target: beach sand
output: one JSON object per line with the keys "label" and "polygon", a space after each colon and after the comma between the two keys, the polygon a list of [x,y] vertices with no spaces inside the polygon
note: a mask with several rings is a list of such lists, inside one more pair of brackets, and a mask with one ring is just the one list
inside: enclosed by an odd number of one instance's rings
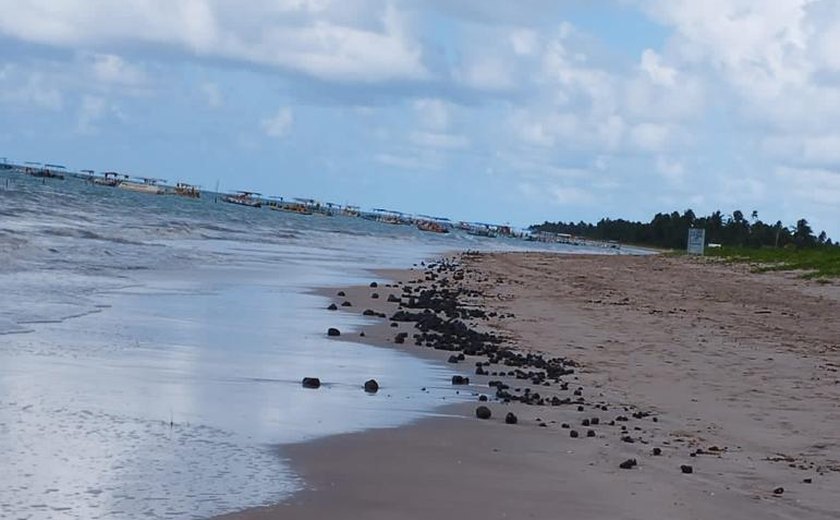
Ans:
{"label": "beach sand", "polygon": [[[465,285],[484,292],[474,303],[513,317],[480,322],[479,328],[501,331],[520,350],[570,358],[578,364],[575,375],[565,376],[569,389],[530,387],[548,396],[571,397],[580,386],[584,406],[533,406],[489,400],[494,417],[485,421],[474,418],[476,403],[449,405],[440,415],[406,427],[339,436],[281,449],[308,487],[285,504],[228,515],[227,519],[369,518],[376,519],[479,518],[609,518],[634,519],[755,518],[826,519],[840,515],[840,285],[801,280],[791,273],[753,274],[746,268],[697,259],[656,256],[570,256],[532,253],[464,255]],[[370,300],[371,288],[347,289],[355,313],[367,307],[392,313],[396,306],[385,301],[391,289],[378,287],[379,300]],[[365,330],[367,343],[390,344],[396,331],[413,332],[412,323],[393,328],[386,321]],[[472,375],[475,359],[469,357],[455,367],[474,381],[469,391],[493,394],[486,384],[490,377]],[[408,345],[391,346],[444,361],[451,353]],[[395,279],[423,278],[418,272],[387,273]],[[528,383],[508,376],[504,382],[524,390]],[[519,416],[518,425],[503,423],[508,410]],[[629,458],[638,461],[632,470],[618,467]],[[693,471],[685,475],[680,466],[689,464]],[[598,417],[597,426],[581,423]]]}

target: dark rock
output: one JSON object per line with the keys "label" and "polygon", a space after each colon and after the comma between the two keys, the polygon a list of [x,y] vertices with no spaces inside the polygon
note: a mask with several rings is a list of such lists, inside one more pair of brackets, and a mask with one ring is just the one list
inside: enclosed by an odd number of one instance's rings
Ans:
{"label": "dark rock", "polygon": [[570,433],[570,437],[573,438],[577,438],[579,437],[579,433],[575,430],[571,430]]}
{"label": "dark rock", "polygon": [[458,356],[454,355],[449,356],[449,357],[447,361],[449,363],[456,364],[460,361],[459,360]]}
{"label": "dark rock", "polygon": [[595,431],[590,429],[590,430],[587,431],[587,437],[594,437],[596,436],[596,432]]}
{"label": "dark rock", "polygon": [[590,419],[590,424],[593,425],[598,425],[600,421],[598,417],[595,417]]}
{"label": "dark rock", "polygon": [[327,310],[333,311],[338,310],[338,306],[334,303],[332,304],[330,304],[327,308]]}
{"label": "dark rock", "polygon": [[395,328],[399,326],[399,324],[395,322],[391,322],[390,326]]}
{"label": "dark rock", "polygon": [[488,407],[484,406],[480,406],[476,409],[475,413],[477,418],[487,420],[485,419],[489,419],[492,415],[491,411]]}
{"label": "dark rock", "polygon": [[319,379],[314,377],[304,377],[302,381],[302,386],[305,388],[316,389],[320,387],[321,383]]}
{"label": "dark rock", "polygon": [[637,460],[635,459],[628,459],[618,465],[622,469],[631,469],[637,466]]}
{"label": "dark rock", "polygon": [[342,297],[346,296],[345,292],[343,291],[339,291],[337,294],[337,296]]}
{"label": "dark rock", "polygon": [[590,425],[590,420],[588,419],[584,419],[581,421],[581,425],[586,427]]}
{"label": "dark rock", "polygon": [[578,406],[577,409],[577,411],[582,412],[584,411],[584,407],[582,406]]}
{"label": "dark rock", "polygon": [[652,454],[654,456],[659,456],[663,453],[662,452],[661,448],[657,447],[655,447],[654,449],[653,447]]}
{"label": "dark rock", "polygon": [[773,494],[776,495],[782,495],[784,492],[785,491],[783,487],[778,487],[773,490]]}
{"label": "dark rock", "polygon": [[365,309],[362,314],[365,316],[377,316],[377,312],[371,309]]}
{"label": "dark rock", "polygon": [[635,468],[638,464],[635,459],[628,459],[618,465],[619,468],[624,469],[631,469]]}
{"label": "dark rock", "polygon": [[375,292],[371,294],[371,298],[373,299],[377,299],[379,298],[379,294]]}
{"label": "dark rock", "polygon": [[351,302],[347,301],[343,301],[341,305],[343,307],[350,307],[352,306]]}
{"label": "dark rock", "polygon": [[680,469],[683,474],[692,474],[693,472],[693,467],[689,465],[682,465],[681,464]]}
{"label": "dark rock", "polygon": [[518,420],[517,416],[511,412],[508,412],[505,418],[505,423],[508,424],[517,424]]}
{"label": "dark rock", "polygon": [[486,402],[488,401],[488,397],[485,395],[483,394],[479,396],[479,401],[482,402]]}
{"label": "dark rock", "polygon": [[621,437],[621,441],[627,443],[633,443],[635,442],[633,438],[631,436],[627,435]]}
{"label": "dark rock", "polygon": [[364,337],[366,336],[364,331],[363,331],[362,332],[361,331],[359,335],[360,337]]}
{"label": "dark rock", "polygon": [[371,288],[376,288],[378,287],[378,283],[376,282],[371,282],[370,285]]}
{"label": "dark rock", "polygon": [[470,381],[468,377],[464,377],[459,375],[453,375],[451,381],[452,385],[468,385]]}
{"label": "dark rock", "polygon": [[375,393],[379,390],[379,386],[378,382],[374,379],[370,379],[364,383],[364,390],[369,393]]}
{"label": "dark rock", "polygon": [[805,478],[803,481],[803,483],[808,484],[812,484],[813,480],[812,478]]}
{"label": "dark rock", "polygon": [[340,331],[336,328],[329,328],[327,332],[328,336],[333,336],[331,337],[339,336],[341,335]]}

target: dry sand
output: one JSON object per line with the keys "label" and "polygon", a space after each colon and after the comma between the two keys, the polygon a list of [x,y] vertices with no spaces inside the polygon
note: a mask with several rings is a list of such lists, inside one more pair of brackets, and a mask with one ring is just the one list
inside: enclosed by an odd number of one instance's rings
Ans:
{"label": "dry sand", "polygon": [[[572,358],[581,365],[568,393],[551,389],[547,395],[569,396],[579,385],[588,403],[582,413],[573,406],[543,407],[490,402],[494,417],[484,422],[473,417],[476,404],[450,406],[445,417],[427,419],[409,427],[341,436],[283,449],[310,488],[284,504],[227,516],[230,520],[344,518],[390,519],[465,518],[537,518],[704,519],[709,518],[840,519],[840,286],[802,281],[789,274],[752,274],[743,268],[684,258],[604,256],[592,257],[507,253],[464,257],[471,273],[464,282],[484,290],[483,306],[517,316],[488,324],[508,334],[522,350]],[[387,288],[379,288],[382,299],[370,302],[370,288],[355,288],[347,297],[356,301],[354,311],[374,304],[386,309]],[[366,341],[389,344],[396,330],[385,324],[367,330]],[[521,418],[518,425],[505,425],[502,418],[510,410]],[[407,350],[439,358],[442,353],[407,345]],[[639,462],[635,469],[620,469],[618,464],[631,457]],[[599,426],[581,427],[582,419],[599,417]],[[564,422],[583,435],[575,440],[560,424]],[[469,360],[458,367],[469,375],[473,365]],[[471,376],[479,390],[488,378]],[[693,474],[682,474],[680,465],[692,465]],[[632,418],[635,411],[649,412],[648,418]],[[630,421],[608,424],[621,414]],[[662,448],[662,456],[650,455],[654,447]],[[584,435],[590,427],[597,433],[592,439]],[[603,402],[608,411],[593,407]],[[635,442],[621,442],[628,434]]]}

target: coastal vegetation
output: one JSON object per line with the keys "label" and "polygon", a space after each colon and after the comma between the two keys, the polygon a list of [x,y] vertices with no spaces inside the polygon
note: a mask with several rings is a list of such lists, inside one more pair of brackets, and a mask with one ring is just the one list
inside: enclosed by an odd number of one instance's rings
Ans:
{"label": "coastal vegetation", "polygon": [[529,227],[531,231],[573,235],[595,240],[604,240],[659,248],[686,249],[688,228],[703,228],[706,232],[706,243],[739,248],[781,248],[808,249],[836,246],[824,231],[816,235],[805,218],[799,220],[793,226],[786,226],[780,221],[771,224],[763,222],[754,210],[748,219],[742,211],[736,210],[730,216],[717,211],[707,216],[699,217],[690,208],[681,214],[675,211],[671,213],[657,213],[650,222],[643,222],[604,218],[596,224],[581,222],[547,222]]}
{"label": "coastal vegetation", "polygon": [[752,264],[757,272],[797,270],[804,272],[803,278],[835,278],[840,277],[840,247],[816,247],[804,249],[796,249],[795,247],[769,248],[725,247],[707,250],[705,255],[729,261]]}
{"label": "coastal vegetation", "polygon": [[568,222],[545,223],[529,228],[534,232],[566,234],[597,240],[611,240],[651,247],[684,250],[686,246],[688,231],[692,227],[706,229],[706,243],[714,246],[706,249],[705,255],[727,261],[750,263],[758,271],[796,270],[805,272],[804,277],[815,278],[840,277],[840,245],[832,241],[824,231],[816,235],[805,218],[799,220],[793,226],[784,226],[780,220],[771,225],[760,220],[755,210],[748,219],[741,210],[725,216],[719,210],[705,217],[697,217],[691,209],[681,213],[658,213],[647,223],[619,219],[615,220],[604,218],[596,224]]}

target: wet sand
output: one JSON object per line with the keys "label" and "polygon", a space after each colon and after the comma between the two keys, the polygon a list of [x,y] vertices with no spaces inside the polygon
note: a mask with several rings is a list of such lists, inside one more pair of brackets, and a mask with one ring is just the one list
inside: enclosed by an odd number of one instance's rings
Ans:
{"label": "wet sand", "polygon": [[[513,377],[475,376],[472,356],[455,366],[474,383],[461,391],[487,393],[493,417],[485,422],[474,417],[477,402],[444,408],[446,416],[426,419],[408,427],[341,436],[282,449],[309,487],[286,504],[227,516],[232,519],[339,518],[658,518],[837,518],[840,508],[840,285],[803,281],[790,274],[752,274],[744,268],[685,258],[651,257],[592,257],[507,253],[463,257],[466,275],[461,283],[484,293],[474,303],[512,318],[478,320],[477,329],[501,331],[517,349],[573,359],[578,368],[564,379],[569,387],[538,387]],[[583,400],[583,405],[539,406],[495,401],[486,381],[502,379],[514,388]],[[378,287],[379,300],[369,299],[373,289],[366,287],[346,291],[354,313],[370,308],[392,313],[396,305],[387,303],[388,288]],[[386,321],[365,330],[365,341],[391,344],[397,331],[414,332],[411,322],[394,328]],[[444,361],[451,353],[408,345],[392,346]],[[508,410],[519,416],[518,425],[503,423]],[[391,273],[396,278],[418,278],[418,273]],[[619,468],[629,458],[638,462],[632,469]],[[506,367],[491,365],[486,369],[498,372]]]}

